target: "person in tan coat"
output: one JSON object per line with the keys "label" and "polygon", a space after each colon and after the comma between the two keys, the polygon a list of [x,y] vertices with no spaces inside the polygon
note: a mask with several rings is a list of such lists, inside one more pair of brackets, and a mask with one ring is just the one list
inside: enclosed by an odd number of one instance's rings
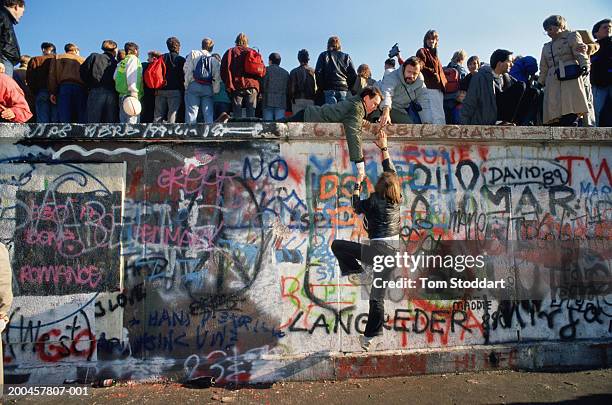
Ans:
{"label": "person in tan coat", "polygon": [[[564,17],[558,15],[554,15],[547,18],[543,23],[544,30],[552,40],[543,46],[541,58],[539,82],[545,86],[544,93],[544,104],[543,121],[545,125],[575,126],[578,118],[587,116],[589,111],[587,97],[584,84],[589,72],[589,62],[584,45],[580,36],[577,32],[567,30],[567,23]],[[556,72],[561,68],[560,72],[564,71],[563,66],[573,65],[579,65],[581,75],[574,79],[560,81]]]}
{"label": "person in tan coat", "polygon": [[86,123],[86,109],[87,95],[85,89],[85,85],[80,76],[80,68],[85,59],[79,55],[79,50],[77,46],[69,43],[64,46],[65,53],[57,56],[56,58],[51,60],[48,88],[51,95],[51,102],[57,103],[59,122],[64,123],[78,122],[81,123]]}
{"label": "person in tan coat", "polygon": [[[13,301],[12,284],[12,273],[8,251],[4,244],[0,243],[0,334],[5,328],[9,321],[8,314]],[[0,395],[2,394],[4,386],[3,369],[3,356],[0,356]],[[0,338],[0,353],[2,353],[2,341]]]}

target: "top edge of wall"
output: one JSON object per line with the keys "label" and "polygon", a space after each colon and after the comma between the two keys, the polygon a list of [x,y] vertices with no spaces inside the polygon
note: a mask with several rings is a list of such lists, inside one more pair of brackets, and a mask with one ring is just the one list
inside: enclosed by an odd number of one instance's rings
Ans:
{"label": "top edge of wall", "polygon": [[[186,125],[182,124],[0,124],[0,140],[9,141],[36,140],[113,140],[198,141],[277,139],[285,141],[298,140],[336,140],[344,135],[343,124],[303,123],[280,124],[257,122],[244,123]],[[612,141],[612,128],[540,127],[486,126],[429,125],[412,125],[400,124],[387,126],[385,130],[390,138],[427,141],[471,141],[501,142],[508,141],[533,142],[591,142]],[[365,137],[370,138],[375,136],[379,125],[367,123],[364,127]]]}

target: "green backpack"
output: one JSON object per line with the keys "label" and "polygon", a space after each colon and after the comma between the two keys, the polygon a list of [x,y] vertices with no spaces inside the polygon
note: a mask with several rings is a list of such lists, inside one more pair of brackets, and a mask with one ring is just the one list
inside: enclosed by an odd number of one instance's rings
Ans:
{"label": "green backpack", "polygon": [[138,99],[142,98],[144,90],[143,85],[142,69],[142,65],[139,59],[134,55],[129,55],[118,64],[115,79],[115,87],[120,96],[124,96],[130,93],[129,92],[126,71],[126,67],[128,60],[132,58],[136,58],[137,62],[138,70],[137,75],[137,79]]}

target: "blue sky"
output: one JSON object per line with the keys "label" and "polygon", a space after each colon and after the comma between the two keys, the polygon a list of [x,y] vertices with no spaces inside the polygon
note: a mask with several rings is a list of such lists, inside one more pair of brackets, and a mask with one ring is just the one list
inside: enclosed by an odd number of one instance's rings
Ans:
{"label": "blue sky", "polygon": [[260,49],[265,59],[272,52],[279,52],[283,58],[281,66],[289,70],[297,65],[297,51],[303,47],[309,50],[313,66],[319,53],[324,50],[329,36],[337,35],[341,38],[343,50],[350,54],[356,66],[362,63],[370,64],[375,80],[381,77],[388,49],[398,41],[404,57],[413,55],[422,44],[423,35],[429,29],[436,29],[440,35],[440,53],[443,64],[447,63],[455,50],[462,48],[470,55],[478,55],[486,62],[494,49],[503,48],[525,55],[534,55],[539,60],[542,45],[549,39],[543,34],[542,21],[551,14],[560,14],[567,18],[571,29],[591,29],[594,23],[612,15],[612,2],[608,0],[558,0],[534,1],[514,0],[509,2],[477,1],[456,1],[412,2],[400,0],[281,1],[161,0],[26,0],[26,13],[16,30],[23,53],[38,56],[40,42],[47,41],[55,43],[59,51],[67,41],[76,43],[84,56],[98,51],[103,39],[113,39],[122,46],[127,40],[140,44],[141,55],[152,49],[166,51],[165,40],[169,35],[181,39],[183,55],[192,49],[199,49],[202,37],[209,36],[215,40],[215,51],[221,54],[232,45],[238,32],[247,32],[251,45]]}

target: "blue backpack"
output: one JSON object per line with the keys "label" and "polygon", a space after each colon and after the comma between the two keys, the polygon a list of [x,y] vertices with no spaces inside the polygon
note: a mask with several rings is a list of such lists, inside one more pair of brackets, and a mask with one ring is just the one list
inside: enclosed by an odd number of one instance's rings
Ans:
{"label": "blue backpack", "polygon": [[193,74],[193,78],[197,83],[211,85],[213,77],[212,70],[212,66],[211,59],[214,57],[206,55],[202,55],[198,60],[194,69]]}

